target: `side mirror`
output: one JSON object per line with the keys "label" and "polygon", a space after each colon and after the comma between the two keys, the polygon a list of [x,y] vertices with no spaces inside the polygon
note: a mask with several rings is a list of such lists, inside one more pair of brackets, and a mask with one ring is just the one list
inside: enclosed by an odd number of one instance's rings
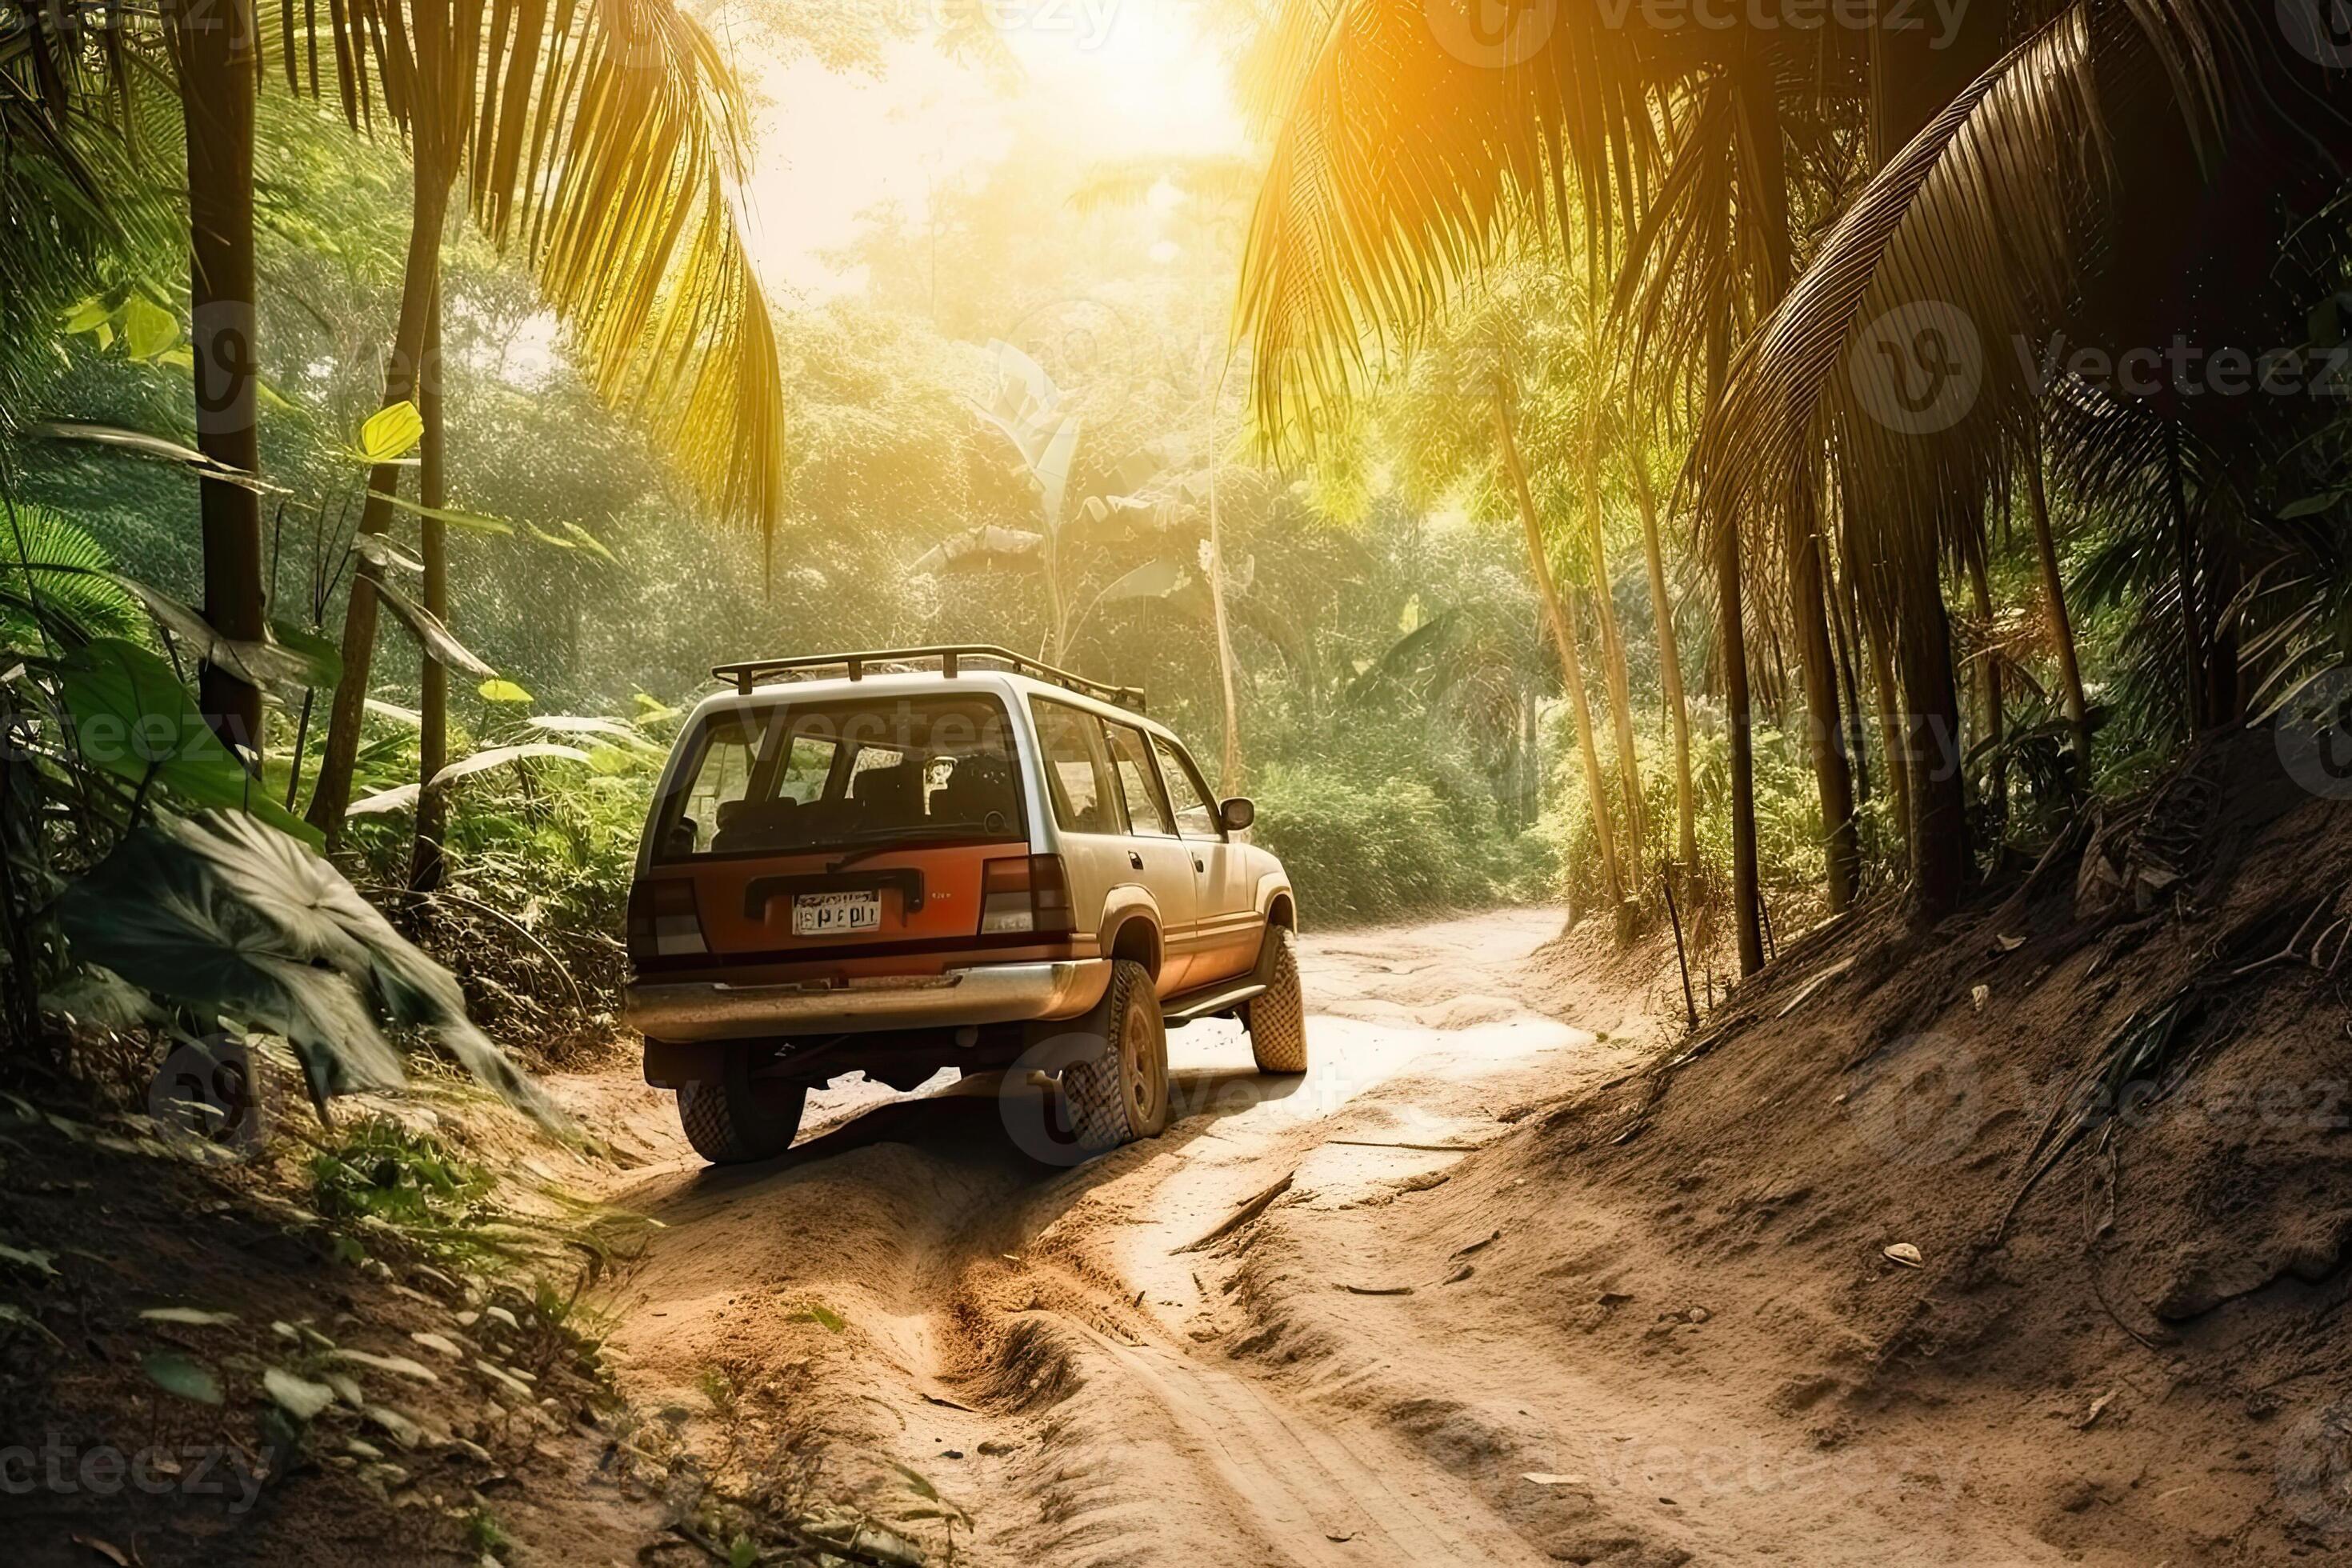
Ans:
{"label": "side mirror", "polygon": [[1220,805],[1220,819],[1223,827],[1230,832],[1243,831],[1251,827],[1255,819],[1255,803],[1248,797],[1236,796],[1226,799]]}

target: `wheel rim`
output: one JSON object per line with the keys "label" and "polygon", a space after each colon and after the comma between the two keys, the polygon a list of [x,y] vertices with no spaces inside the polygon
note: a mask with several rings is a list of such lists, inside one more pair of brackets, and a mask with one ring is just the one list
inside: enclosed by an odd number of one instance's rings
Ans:
{"label": "wheel rim", "polygon": [[1141,1008],[1129,1009],[1122,1030],[1121,1049],[1129,1112],[1134,1123],[1139,1127],[1150,1121],[1153,1092],[1150,1065],[1150,1019]]}

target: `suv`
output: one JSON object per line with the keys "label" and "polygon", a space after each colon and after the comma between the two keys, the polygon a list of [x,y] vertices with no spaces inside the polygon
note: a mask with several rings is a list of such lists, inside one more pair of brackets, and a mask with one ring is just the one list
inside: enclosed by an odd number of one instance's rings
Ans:
{"label": "suv", "polygon": [[1086,679],[993,647],[957,647],[846,654],[719,667],[733,690],[703,700],[685,724],[658,785],[628,905],[627,1022],[644,1034],[646,1081],[674,1091],[692,1146],[714,1163],[764,1159],[792,1145],[810,1089],[856,1070],[904,1091],[950,1065],[968,1074],[1022,1065],[1056,1077],[1070,1138],[1083,1151],[1159,1134],[1170,1116],[1165,1028],[1211,1016],[1243,1019],[1261,1070],[1297,1074],[1307,1068],[1294,892],[1278,860],[1246,841],[1255,809],[1246,798],[1215,801],[1183,744],[1144,714],[1141,693]]}

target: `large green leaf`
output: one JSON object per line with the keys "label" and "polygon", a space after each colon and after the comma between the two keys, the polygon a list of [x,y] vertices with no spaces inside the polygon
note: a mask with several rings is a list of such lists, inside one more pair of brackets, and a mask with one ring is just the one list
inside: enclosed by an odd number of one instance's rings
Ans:
{"label": "large green leaf", "polygon": [[404,512],[475,532],[501,536],[513,535],[518,526],[506,519],[456,509],[429,506],[387,491],[371,489],[370,496]]}
{"label": "large green leaf", "polygon": [[213,811],[191,819],[163,817],[136,828],[105,861],[68,887],[58,903],[58,919],[77,958],[101,964],[158,995],[231,1015],[287,1038],[301,1059],[317,1097],[402,1083],[402,1062],[383,1034],[382,1023],[429,1028],[478,1079],[509,1100],[551,1121],[556,1117],[537,1089],[468,1019],[456,979],[399,935],[327,859],[247,815]]}
{"label": "large green leaf", "polygon": [[588,753],[573,747],[552,742],[528,742],[485,749],[442,768],[425,785],[426,790],[437,792],[467,776],[516,763],[531,760],[557,760],[584,763],[592,762]]}
{"label": "large green leaf", "polygon": [[316,839],[316,832],[273,801],[210,729],[173,668],[148,648],[117,638],[99,638],[64,656],[55,668],[59,689],[73,726],[76,747],[84,761],[139,787],[158,787],[188,805],[246,810],[306,839]]}
{"label": "large green leaf", "polygon": [[437,617],[386,583],[379,583],[376,589],[381,599],[404,623],[433,658],[445,666],[485,678],[494,678],[498,672],[466,647]]}
{"label": "large green leaf", "polygon": [[54,422],[31,426],[29,434],[46,438],[97,445],[152,459],[172,463],[187,468],[201,478],[229,483],[264,493],[287,493],[282,488],[268,484],[254,473],[220,462],[182,444],[140,431],[84,422]]}

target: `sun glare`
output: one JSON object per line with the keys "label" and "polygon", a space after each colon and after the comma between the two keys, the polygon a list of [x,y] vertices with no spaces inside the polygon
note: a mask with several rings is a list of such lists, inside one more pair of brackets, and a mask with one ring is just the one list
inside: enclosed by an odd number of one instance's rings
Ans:
{"label": "sun glare", "polygon": [[[1103,0],[1003,0],[991,11],[1021,79],[1010,86],[974,66],[950,61],[926,38],[893,45],[877,74],[841,74],[807,61],[769,67],[758,80],[771,106],[758,122],[756,168],[746,194],[755,257],[768,283],[788,292],[822,295],[856,289],[863,280],[827,258],[855,237],[862,212],[890,204],[919,218],[938,186],[984,170],[1009,153],[1013,113],[1026,105],[1045,105],[1084,154],[1105,161],[1157,153],[1187,154],[1238,151],[1246,141],[1223,61],[1181,5]],[[1154,192],[1155,207],[1177,197]]]}

